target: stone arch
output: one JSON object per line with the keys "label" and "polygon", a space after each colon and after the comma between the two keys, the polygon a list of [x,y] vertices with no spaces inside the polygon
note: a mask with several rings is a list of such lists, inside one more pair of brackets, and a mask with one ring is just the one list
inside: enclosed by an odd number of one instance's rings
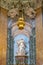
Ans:
{"label": "stone arch", "polygon": [[12,36],[14,37],[20,34],[23,34],[27,36],[28,37],[30,37],[31,33],[32,25],[26,22],[25,21],[25,26],[23,30],[19,30],[16,24],[17,23],[12,24],[11,29],[12,27]]}

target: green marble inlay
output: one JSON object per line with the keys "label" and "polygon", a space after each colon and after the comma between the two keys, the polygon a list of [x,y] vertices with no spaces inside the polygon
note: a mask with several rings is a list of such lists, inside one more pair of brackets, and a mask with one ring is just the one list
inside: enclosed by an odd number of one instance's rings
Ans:
{"label": "green marble inlay", "polygon": [[14,44],[13,39],[11,35],[11,29],[8,29],[8,42],[7,46],[8,44],[7,51],[7,65],[13,65],[14,57]]}

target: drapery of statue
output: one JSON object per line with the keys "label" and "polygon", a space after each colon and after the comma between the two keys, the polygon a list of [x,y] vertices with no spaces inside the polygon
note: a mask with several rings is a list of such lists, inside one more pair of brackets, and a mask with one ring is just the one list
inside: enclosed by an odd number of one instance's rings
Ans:
{"label": "drapery of statue", "polygon": [[26,54],[26,49],[25,51],[26,46],[25,41],[22,39],[21,39],[17,41],[18,46],[18,50],[16,56],[15,55],[16,60],[16,64],[19,65],[17,64],[21,65],[25,65],[28,64],[28,56]]}

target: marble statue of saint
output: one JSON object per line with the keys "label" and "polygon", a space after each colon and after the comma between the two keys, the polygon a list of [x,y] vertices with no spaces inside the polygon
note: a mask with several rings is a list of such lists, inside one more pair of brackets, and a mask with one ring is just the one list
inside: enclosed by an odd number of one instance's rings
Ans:
{"label": "marble statue of saint", "polygon": [[23,39],[21,39],[17,41],[18,47],[17,55],[25,56],[23,55],[25,55],[25,47],[26,47],[25,43]]}

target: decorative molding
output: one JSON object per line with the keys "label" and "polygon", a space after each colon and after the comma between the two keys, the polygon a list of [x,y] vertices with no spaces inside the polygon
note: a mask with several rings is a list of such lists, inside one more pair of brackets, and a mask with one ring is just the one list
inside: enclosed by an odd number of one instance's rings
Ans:
{"label": "decorative molding", "polygon": [[[41,0],[1,0],[1,2],[0,6],[3,8],[8,9],[8,10],[13,8],[18,7],[18,5],[19,1],[23,4],[21,5],[27,6],[31,6],[32,8],[36,8],[41,6],[42,4],[42,0],[40,1]],[[16,5],[17,5],[17,6],[16,7]]]}
{"label": "decorative molding", "polygon": [[33,18],[37,15],[36,14],[35,10],[42,6],[42,0],[41,1],[39,0],[1,0],[1,2],[0,6],[5,9],[8,10],[8,16],[11,16],[9,17],[14,18],[17,14],[19,17],[19,10],[23,10],[24,11],[24,15],[25,13],[27,17],[28,15],[29,18]]}

